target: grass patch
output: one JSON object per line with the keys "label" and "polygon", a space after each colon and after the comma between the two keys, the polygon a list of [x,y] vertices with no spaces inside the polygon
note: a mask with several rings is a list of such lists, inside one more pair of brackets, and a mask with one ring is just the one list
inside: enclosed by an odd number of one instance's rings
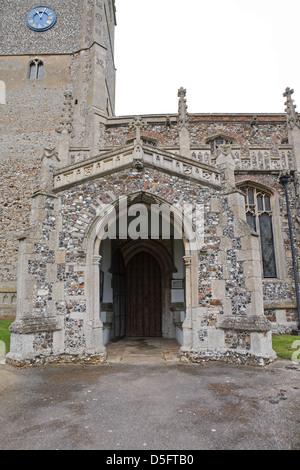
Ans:
{"label": "grass patch", "polygon": [[5,343],[6,349],[6,353],[8,353],[10,349],[10,336],[9,327],[14,320],[15,319],[0,319],[0,341],[2,341]]}
{"label": "grass patch", "polygon": [[[279,360],[292,360],[292,356],[297,350],[299,350],[296,356],[296,359],[300,359],[300,337],[293,335],[273,335],[272,338],[273,348],[276,353]],[[299,341],[298,345],[295,344],[293,349],[292,346],[295,341]]]}

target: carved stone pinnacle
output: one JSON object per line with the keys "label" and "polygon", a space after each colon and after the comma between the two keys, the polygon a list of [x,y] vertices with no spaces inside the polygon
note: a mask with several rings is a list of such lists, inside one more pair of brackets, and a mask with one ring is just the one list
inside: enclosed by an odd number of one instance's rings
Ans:
{"label": "carved stone pinnacle", "polygon": [[73,117],[73,99],[72,92],[67,90],[64,94],[64,101],[59,125],[56,130],[58,133],[62,133],[63,130],[67,130],[67,131],[72,137],[74,136]]}
{"label": "carved stone pinnacle", "polygon": [[178,91],[179,102],[179,106],[178,111],[179,117],[178,124],[180,129],[184,127],[188,127],[187,107],[186,100],[186,88],[185,90],[182,86]]}
{"label": "carved stone pinnacle", "polygon": [[136,117],[134,121],[130,124],[129,128],[136,133],[136,141],[140,143],[142,132],[147,129],[147,125],[140,117]]}
{"label": "carved stone pinnacle", "polygon": [[283,96],[287,98],[286,102],[285,103],[286,106],[287,120],[288,129],[293,130],[296,125],[300,130],[300,119],[298,114],[296,111],[296,105],[294,104],[294,100],[292,100],[292,95],[294,92],[294,90],[287,87],[285,93],[283,93]]}

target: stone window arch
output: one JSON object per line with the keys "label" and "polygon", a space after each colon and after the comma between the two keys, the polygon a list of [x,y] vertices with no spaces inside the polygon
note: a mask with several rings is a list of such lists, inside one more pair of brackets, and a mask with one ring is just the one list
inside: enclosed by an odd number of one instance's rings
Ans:
{"label": "stone window arch", "polygon": [[43,78],[44,66],[44,64],[42,60],[36,58],[29,62],[29,79],[32,80],[39,80]]}
{"label": "stone window arch", "polygon": [[264,278],[277,278],[277,270],[275,245],[273,215],[273,202],[272,194],[266,190],[252,185],[247,185],[240,188],[244,194],[245,200],[246,216],[249,226],[260,235],[261,251]]}

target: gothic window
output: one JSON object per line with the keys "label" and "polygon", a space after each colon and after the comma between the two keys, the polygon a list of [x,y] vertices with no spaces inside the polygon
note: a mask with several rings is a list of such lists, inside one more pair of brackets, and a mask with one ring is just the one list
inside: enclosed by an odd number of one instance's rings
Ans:
{"label": "gothic window", "polygon": [[38,79],[42,79],[43,75],[43,71],[44,65],[42,61],[38,59],[35,59],[31,61],[29,65],[29,79],[33,80]]}
{"label": "gothic window", "polygon": [[264,278],[273,278],[277,277],[273,228],[272,213],[271,198],[268,193],[257,188],[248,186],[248,187],[241,188],[245,195],[246,213],[247,221],[251,228],[260,235],[262,259],[263,265],[263,274]]}

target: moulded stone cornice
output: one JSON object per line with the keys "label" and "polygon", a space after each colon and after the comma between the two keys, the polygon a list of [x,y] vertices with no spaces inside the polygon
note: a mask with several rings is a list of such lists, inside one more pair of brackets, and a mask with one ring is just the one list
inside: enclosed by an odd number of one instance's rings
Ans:
{"label": "moulded stone cornice", "polygon": [[[218,113],[214,114],[206,113],[189,113],[189,125],[204,123],[240,122],[249,124],[253,118],[253,114],[248,114],[244,113],[240,114],[222,114]],[[258,119],[257,123],[258,125],[285,124],[286,118],[286,114],[280,113],[274,114],[257,114]],[[163,123],[167,118],[171,120],[171,124],[177,124],[178,120],[178,114],[167,113],[165,114],[153,114],[149,115],[145,114],[139,116],[147,121],[148,124]],[[127,115],[123,116],[114,116],[106,117],[106,122],[107,126],[127,125],[138,116],[133,115]]]}
{"label": "moulded stone cornice", "polygon": [[0,293],[17,293],[17,288],[15,287],[0,287]]}
{"label": "moulded stone cornice", "polygon": [[221,329],[238,331],[261,332],[266,332],[271,330],[271,324],[269,320],[263,316],[259,316],[255,315],[256,316],[243,317],[245,316],[228,316],[223,319],[218,323],[218,327]]}
{"label": "moulded stone cornice", "polygon": [[39,240],[40,238],[40,236],[41,222],[32,225],[23,231],[18,233],[16,237],[18,241],[24,240],[28,238],[31,240]]}
{"label": "moulded stone cornice", "polygon": [[55,318],[36,317],[28,318],[28,317],[14,322],[10,327],[10,333],[26,334],[30,334],[42,332],[49,332],[58,331],[62,329],[59,327]]}
{"label": "moulded stone cornice", "polygon": [[222,196],[227,196],[231,194],[242,194],[240,195],[244,196],[244,193],[237,187],[235,186],[229,189],[226,188],[221,192]]}
{"label": "moulded stone cornice", "polygon": [[[235,171],[234,171],[236,175],[240,174],[255,175],[278,175],[280,174],[282,170],[280,169],[271,169],[267,170],[263,169],[264,170],[254,169],[235,169]],[[292,175],[294,174],[294,170],[292,168],[290,171]]]}
{"label": "moulded stone cornice", "polygon": [[[287,299],[288,300],[282,299],[281,299],[277,301],[276,300],[268,301],[264,301],[264,308],[265,310],[269,310],[278,309],[278,310],[283,309],[297,309],[297,304],[295,299],[295,301]],[[271,282],[275,283],[280,284],[280,282],[277,278],[276,280],[272,281],[271,279]],[[270,281],[265,279],[263,282],[264,284]]]}
{"label": "moulded stone cornice", "polygon": [[37,190],[39,191],[35,191],[32,195],[31,198],[34,198],[39,196],[43,196],[57,199],[57,197],[52,191],[48,192],[43,191],[41,190]]}

